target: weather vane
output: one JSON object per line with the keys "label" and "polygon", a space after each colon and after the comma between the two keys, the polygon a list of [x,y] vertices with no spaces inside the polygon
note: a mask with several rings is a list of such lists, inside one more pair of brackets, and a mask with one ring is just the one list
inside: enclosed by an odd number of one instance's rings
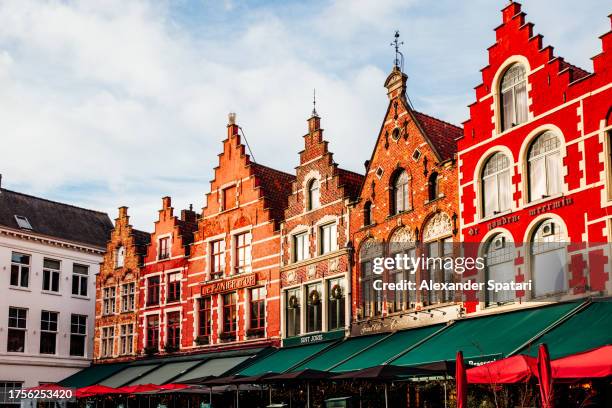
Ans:
{"label": "weather vane", "polygon": [[395,30],[394,40],[390,45],[394,47],[395,49],[395,57],[394,64],[398,67],[403,71],[403,64],[404,58],[403,54],[399,51],[399,47],[404,44],[404,42],[399,40],[400,35],[399,30]]}
{"label": "weather vane", "polygon": [[316,109],[316,89],[313,89],[313,108],[312,115],[313,117],[318,116]]}

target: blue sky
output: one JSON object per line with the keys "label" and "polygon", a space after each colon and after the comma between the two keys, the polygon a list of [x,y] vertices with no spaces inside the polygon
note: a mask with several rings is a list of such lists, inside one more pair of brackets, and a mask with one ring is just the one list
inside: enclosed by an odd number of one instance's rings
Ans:
{"label": "blue sky", "polygon": [[[494,42],[493,28],[501,23],[500,10],[508,1],[393,0],[277,1],[200,0],[148,1],[65,1],[5,0],[0,3],[0,135],[3,147],[0,165],[4,187],[108,212],[113,219],[120,204],[129,206],[134,225],[150,231],[163,195],[170,195],[177,210],[191,204],[201,209],[225,131],[228,111],[237,112],[238,123],[243,127],[258,162],[291,172],[296,164],[311,107],[312,89],[317,88],[317,108],[337,163],[346,168],[360,172],[373,147],[387,102],[383,83],[394,58],[391,42],[395,28],[401,31],[410,98],[416,109],[458,124],[467,118],[467,105],[473,101],[473,87],[480,82],[480,69],[487,64],[486,48]],[[602,50],[598,36],[609,30],[609,1],[576,2],[572,0],[529,0],[522,3],[528,19],[561,57],[591,71],[590,57]]]}

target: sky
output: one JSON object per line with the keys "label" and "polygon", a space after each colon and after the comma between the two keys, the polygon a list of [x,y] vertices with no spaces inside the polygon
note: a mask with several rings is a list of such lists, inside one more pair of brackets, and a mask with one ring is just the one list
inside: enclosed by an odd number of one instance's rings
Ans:
{"label": "sky", "polygon": [[[501,23],[501,9],[508,1],[478,0],[330,0],[324,1],[156,0],[42,1],[31,0],[1,0],[0,5],[0,168],[2,187],[105,212],[114,220],[119,206],[128,205],[133,225],[151,231],[163,196],[171,195],[176,212],[192,203],[197,210],[203,207],[226,131],[227,114],[235,111],[257,162],[292,173],[297,165],[315,88],[318,112],[336,162],[345,168],[360,172],[374,145],[388,103],[383,82],[393,66],[394,52],[390,45],[395,29],[400,30],[408,84],[408,95],[416,109],[459,125],[468,117],[467,105],[474,100],[473,87],[480,83],[480,69],[487,64],[486,48],[496,40],[493,29]],[[523,9],[546,43],[555,46],[555,54],[588,70],[592,70],[591,57],[601,51],[600,36],[609,30],[610,0],[523,0]]]}

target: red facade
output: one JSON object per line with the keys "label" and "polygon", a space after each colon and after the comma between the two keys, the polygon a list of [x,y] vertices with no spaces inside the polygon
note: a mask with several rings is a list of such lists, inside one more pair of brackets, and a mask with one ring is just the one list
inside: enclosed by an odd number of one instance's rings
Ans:
{"label": "red facade", "polygon": [[[533,299],[563,299],[595,293],[610,292],[610,272],[604,267],[609,253],[601,244],[610,241],[610,207],[612,203],[610,131],[611,127],[612,75],[612,32],[602,35],[603,51],[593,58],[593,72],[587,72],[554,55],[552,47],[543,45],[543,37],[534,33],[532,24],[527,22],[519,3],[510,3],[503,11],[503,23],[495,29],[496,41],[488,50],[490,63],[482,69],[482,83],[476,87],[476,101],[470,105],[470,119],[464,124],[464,136],[458,142],[458,154],[461,218],[461,237],[464,242],[482,243],[479,252],[499,260],[478,275],[479,280],[486,279],[503,270],[518,282],[532,281],[532,290],[516,291],[513,297],[523,301]],[[567,266],[537,268],[547,255],[539,244],[562,242],[582,243],[568,246]],[[474,298],[468,304],[468,312],[504,303],[492,299]],[[466,279],[476,279],[476,273],[466,274]]]}

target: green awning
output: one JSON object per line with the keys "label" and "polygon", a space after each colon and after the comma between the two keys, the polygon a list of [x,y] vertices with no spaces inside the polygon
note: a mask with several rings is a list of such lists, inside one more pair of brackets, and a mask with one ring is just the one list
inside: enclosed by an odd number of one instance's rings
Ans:
{"label": "green awning", "polygon": [[130,366],[118,372],[112,376],[107,378],[99,383],[99,384],[115,388],[123,386],[128,384],[134,381],[140,377],[153,370],[157,368],[161,364],[149,364],[145,365],[138,365]]}
{"label": "green awning", "polygon": [[149,384],[149,383],[159,385],[165,384],[174,378],[190,369],[200,363],[201,361],[194,360],[196,361],[173,362],[160,365],[156,369],[145,374],[130,382],[128,385]]}
{"label": "green awning", "polygon": [[208,376],[222,376],[233,368],[254,356],[240,356],[238,357],[216,358],[211,359],[196,367],[173,379],[171,382],[178,383]]}
{"label": "green awning", "polygon": [[537,356],[539,344],[543,343],[547,344],[552,359],[558,358],[588,350],[605,345],[612,344],[612,301],[608,299],[604,301],[596,301],[578,312],[556,327],[552,329],[532,344],[519,351],[523,353]]}
{"label": "green awning", "polygon": [[301,362],[313,356],[336,342],[331,342],[325,342],[293,347],[283,348],[265,357],[256,361],[251,365],[240,371],[240,375],[250,376],[273,372],[282,373],[290,369]]}
{"label": "green awning", "polygon": [[408,366],[440,361],[450,361],[455,360],[456,352],[461,350],[467,363],[494,360],[505,357],[516,351],[523,345],[579,306],[579,303],[564,303],[555,305],[458,320],[430,339],[391,362],[391,364]]}
{"label": "green awning", "polygon": [[434,333],[442,329],[444,325],[433,325],[424,327],[404,330],[396,332],[378,343],[372,347],[362,352],[338,366],[332,369],[333,372],[343,372],[362,369],[375,366],[380,365],[423,340]]}
{"label": "green awning", "polygon": [[339,363],[347,359],[389,335],[390,334],[379,334],[374,335],[350,338],[331,347],[315,357],[301,364],[291,371],[297,371],[305,369],[313,369],[325,371],[329,370]]}
{"label": "green awning", "polygon": [[64,387],[79,388],[97,384],[102,380],[111,376],[126,367],[128,363],[114,363],[110,364],[100,364],[92,365],[62,380],[59,384]]}

